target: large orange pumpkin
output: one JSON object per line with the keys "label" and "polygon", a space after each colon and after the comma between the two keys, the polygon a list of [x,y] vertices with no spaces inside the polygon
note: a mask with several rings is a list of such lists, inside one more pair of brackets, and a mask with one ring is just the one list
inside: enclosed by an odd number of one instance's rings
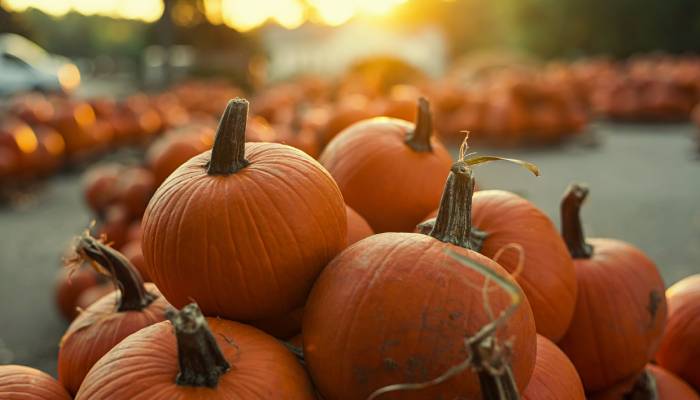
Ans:
{"label": "large orange pumpkin", "polygon": [[[491,320],[484,307],[481,288],[486,280],[481,272],[466,267],[446,252],[451,251],[458,253],[508,279],[508,274],[496,262],[461,246],[469,240],[470,230],[466,215],[468,203],[462,195],[474,184],[471,170],[464,162],[457,162],[449,176],[435,229],[428,235],[413,233],[384,233],[369,237],[347,248],[328,265],[314,286],[306,306],[303,323],[303,342],[306,362],[316,386],[325,399],[365,399],[376,390],[387,385],[431,380],[441,375],[449,368],[465,360],[469,351],[465,346],[465,338],[471,336]],[[503,338],[512,338],[512,370],[519,389],[526,387],[534,366],[536,347],[534,320],[526,300],[515,312],[504,328]],[[454,378],[423,390],[402,392],[399,397],[386,396],[387,398],[428,399],[479,398],[479,381],[475,373],[463,372]],[[511,297],[504,292],[492,290],[489,294],[491,306],[496,313],[511,305]]]}
{"label": "large orange pumpkin", "polygon": [[666,292],[669,310],[669,316],[665,331],[655,358],[660,365],[679,376],[700,391],[700,275],[694,275],[681,280],[670,287]]}
{"label": "large orange pumpkin", "polygon": [[[474,193],[466,193],[465,196],[472,197],[471,219],[473,228],[473,240],[470,248],[492,258],[500,252],[497,262],[511,273],[518,271],[516,279],[528,298],[536,321],[537,332],[556,342],[565,334],[573,315],[576,301],[576,274],[572,261],[565,244],[550,219],[532,203],[510,192],[497,190],[485,190]],[[520,245],[521,252],[507,249],[512,244]],[[431,227],[432,219],[420,225],[425,229]],[[437,215],[436,211],[428,217]],[[521,258],[523,262],[519,269]]]}
{"label": "large orange pumpkin", "polygon": [[192,158],[172,174],[155,193],[144,216],[142,246],[148,275],[172,304],[181,306],[195,299],[205,314],[239,320],[256,320],[282,315],[302,306],[314,281],[324,266],[345,246],[347,234],[345,208],[341,193],[330,175],[313,159],[301,151],[285,145],[268,143],[244,143],[248,102],[240,98],[230,101],[221,120],[213,150]]}
{"label": "large orange pumpkin", "polygon": [[583,387],[579,376],[575,368],[571,362],[561,350],[552,342],[543,336],[537,335],[537,356],[533,373],[528,385],[522,394],[523,400],[584,400],[586,399]]}
{"label": "large orange pumpkin", "polygon": [[174,171],[186,161],[210,148],[213,142],[214,132],[207,124],[192,124],[169,133],[160,138],[150,146],[146,156],[146,163],[155,176],[156,184],[159,185]]}
{"label": "large orange pumpkin", "polygon": [[59,379],[71,394],[75,394],[88,371],[99,359],[124,338],[144,327],[163,320],[165,310],[169,305],[154,285],[144,283],[138,272],[120,253],[89,236],[85,236],[78,241],[76,248],[77,254],[98,264],[112,275],[119,290],[103,297],[83,311],[71,324],[61,340],[58,357],[58,369]]}
{"label": "large orange pumpkin", "polygon": [[432,137],[433,130],[427,100],[420,99],[418,117],[415,125],[403,120],[387,118],[375,118],[356,123],[345,130],[329,143],[320,158],[320,162],[327,168],[338,184],[347,204],[365,218],[375,232],[410,232],[425,214],[437,208],[445,179],[452,163],[451,157],[445,148],[437,139]]}
{"label": "large orange pumpkin", "polygon": [[579,215],[580,208],[588,193],[587,188],[574,184],[568,190],[561,203],[562,232],[575,264],[578,282],[578,298],[574,316],[568,331],[559,343],[576,367],[587,392],[599,391],[640,372],[651,358],[660,340],[665,324],[667,312],[663,281],[652,261],[638,249],[622,241],[610,239],[585,239]]}
{"label": "large orange pumpkin", "polygon": [[29,367],[17,365],[0,365],[0,398],[6,400],[71,400],[71,396],[66,391],[61,384],[52,377],[41,371]]}
{"label": "large orange pumpkin", "polygon": [[220,319],[204,318],[196,305],[192,304],[169,316],[172,322],[165,321],[143,329],[127,338],[105,355],[89,372],[75,400],[94,400],[98,399],[127,400],[175,399],[242,400],[282,399],[308,400],[316,399],[306,373],[291,353],[279,342],[258,330],[243,324]]}

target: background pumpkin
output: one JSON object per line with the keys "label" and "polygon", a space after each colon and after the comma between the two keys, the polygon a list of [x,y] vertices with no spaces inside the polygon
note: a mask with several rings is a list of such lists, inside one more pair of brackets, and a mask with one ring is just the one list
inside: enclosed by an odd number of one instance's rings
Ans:
{"label": "background pumpkin", "polygon": [[71,400],[71,396],[66,391],[60,383],[46,373],[29,367],[17,365],[0,365],[0,398],[10,400]]}
{"label": "background pumpkin", "polygon": [[528,385],[522,393],[523,400],[584,400],[586,399],[581,381],[575,368],[571,362],[566,356],[555,344],[545,337],[541,335],[537,335],[537,356],[533,373]]}
{"label": "background pumpkin", "polygon": [[681,280],[670,287],[666,292],[669,310],[669,316],[661,343],[656,354],[656,360],[661,366],[678,375],[698,390],[700,390],[700,275],[694,275]]}
{"label": "background pumpkin", "polygon": [[629,399],[633,400],[637,399],[644,400],[652,399],[659,400],[698,400],[700,398],[693,388],[681,379],[672,373],[654,364],[648,364],[642,373],[635,375],[632,379],[628,379],[612,387],[589,396],[589,400],[625,400]]}
{"label": "background pumpkin", "polygon": [[229,102],[220,124],[213,150],[194,157],[172,174],[155,193],[144,216],[142,246],[148,275],[173,305],[182,306],[194,298],[206,315],[215,315],[238,320],[258,320],[285,314],[303,305],[313,282],[322,269],[346,244],[346,216],[342,195],[330,175],[314,160],[303,152],[285,145],[266,143],[244,143],[248,101],[237,99]]}
{"label": "background pumpkin", "polygon": [[362,216],[358,214],[355,210],[346,205],[347,223],[347,242],[348,246],[353,244],[358,241],[374,234],[372,229]]}
{"label": "background pumpkin", "polygon": [[87,376],[75,399],[149,400],[155,398],[202,399],[221,400],[287,399],[310,400],[315,398],[310,382],[302,367],[288,350],[273,338],[252,327],[231,321],[203,317],[197,306],[193,304],[170,316],[171,322],[165,321],[146,328],[127,338],[108,353],[97,363]]}
{"label": "background pumpkin", "polygon": [[347,204],[365,218],[375,232],[410,232],[421,219],[438,205],[444,182],[452,163],[451,157],[445,148],[437,139],[432,137],[433,129],[427,100],[420,99],[418,117],[415,125],[403,120],[387,118],[376,118],[358,122],[342,132],[326,146],[319,160],[328,170],[338,184]]}
{"label": "background pumpkin", "polygon": [[575,365],[588,393],[604,389],[640,372],[651,358],[658,344],[665,325],[667,313],[663,282],[653,262],[632,245],[614,239],[585,239],[579,215],[581,206],[588,193],[588,189],[574,183],[569,187],[562,201],[562,233],[575,263],[578,282],[578,298],[574,316],[568,331],[559,344]]}
{"label": "background pumpkin", "polygon": [[97,263],[111,274],[119,291],[114,291],[98,300],[81,313],[71,324],[61,340],[58,357],[58,369],[59,379],[71,394],[76,393],[88,371],[99,359],[124,338],[144,327],[163,320],[165,310],[169,305],[154,285],[148,283],[145,287],[139,274],[121,254],[91,237],[87,236],[80,239],[76,247],[76,253]]}
{"label": "background pumpkin", "polygon": [[[502,276],[508,275],[496,262],[461,246],[470,234],[464,219],[466,203],[462,195],[466,186],[474,184],[470,169],[462,161],[453,167],[447,183],[441,209],[442,213],[431,236],[414,233],[385,233],[371,236],[346,249],[328,265],[315,284],[306,305],[303,323],[303,339],[305,359],[317,388],[325,399],[366,399],[369,394],[386,385],[434,379],[467,357],[464,339],[489,322],[490,318],[484,308],[481,287],[486,280],[481,273],[464,266],[445,252],[451,250],[491,269]],[[534,367],[535,345],[534,321],[529,305],[526,301],[510,319],[503,333],[504,337],[513,338],[512,368],[518,387],[523,390]],[[476,374],[465,372],[453,379],[420,391],[401,393],[387,398],[413,399],[466,397],[478,398],[479,386]],[[492,308],[500,311],[511,304],[510,296],[500,291],[491,291],[489,300]]]}
{"label": "background pumpkin", "polygon": [[99,285],[105,281],[103,277],[93,269],[87,265],[83,265],[76,268],[62,268],[58,271],[55,286],[55,302],[61,314],[66,320],[71,321],[78,315],[77,300],[84,291],[95,286]]}

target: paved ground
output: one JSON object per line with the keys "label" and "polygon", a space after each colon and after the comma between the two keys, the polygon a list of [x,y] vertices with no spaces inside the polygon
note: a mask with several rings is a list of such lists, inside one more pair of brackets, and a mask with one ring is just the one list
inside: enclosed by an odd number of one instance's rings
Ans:
{"label": "paved ground", "polygon": [[[700,162],[694,156],[693,128],[689,125],[652,126],[604,125],[596,129],[600,142],[598,147],[587,147],[578,143],[572,143],[560,149],[506,151],[496,150],[479,152],[522,158],[537,163],[543,172],[541,178],[534,178],[524,171],[508,164],[492,164],[479,167],[477,177],[482,188],[501,188],[515,191],[532,200],[558,222],[558,200],[570,181],[585,182],[591,186],[591,194],[584,210],[585,226],[588,235],[622,238],[644,249],[659,266],[668,285],[691,273],[700,273]],[[78,174],[65,174],[50,180],[36,196],[21,208],[0,208],[0,363],[23,363],[54,373],[57,344],[66,325],[53,308],[53,280],[61,254],[73,234],[80,232],[89,222],[88,214],[82,203]]]}

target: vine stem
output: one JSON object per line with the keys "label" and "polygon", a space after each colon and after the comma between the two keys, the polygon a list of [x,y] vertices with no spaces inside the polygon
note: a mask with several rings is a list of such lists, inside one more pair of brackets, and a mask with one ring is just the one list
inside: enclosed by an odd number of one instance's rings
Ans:
{"label": "vine stem", "polygon": [[405,143],[417,152],[432,152],[431,139],[433,130],[432,117],[428,100],[423,97],[418,98],[417,111],[417,115],[414,129],[406,133]]}
{"label": "vine stem", "polygon": [[593,253],[593,247],[586,242],[580,216],[581,207],[588,195],[589,189],[579,184],[574,183],[568,187],[561,201],[561,225],[562,235],[572,257],[576,259],[583,259],[590,258]]}
{"label": "vine stem", "polygon": [[143,279],[138,271],[121,253],[97,240],[88,234],[78,240],[75,251],[81,258],[90,260],[98,264],[110,274],[114,280],[116,285],[121,292],[117,311],[121,312],[126,311],[141,311],[154,301],[156,296],[146,290]]}

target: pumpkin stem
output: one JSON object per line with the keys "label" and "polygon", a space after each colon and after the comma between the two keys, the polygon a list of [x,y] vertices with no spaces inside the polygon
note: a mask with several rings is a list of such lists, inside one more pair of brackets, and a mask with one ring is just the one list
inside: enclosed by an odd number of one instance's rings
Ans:
{"label": "pumpkin stem", "polygon": [[474,183],[473,170],[464,161],[457,161],[452,167],[447,179],[434,225],[428,234],[433,237],[443,242],[450,243],[469,249],[474,249],[471,239],[471,215],[472,197],[474,189]]}
{"label": "pumpkin stem", "polygon": [[495,338],[491,335],[479,341],[469,341],[472,366],[476,369],[479,379],[482,398],[485,400],[518,400],[520,397],[510,365],[500,350]]}
{"label": "pumpkin stem", "polygon": [[418,99],[417,112],[417,116],[414,130],[407,132],[405,140],[405,143],[417,152],[432,152],[432,147],[430,141],[433,129],[432,122],[432,117],[430,112],[429,103],[426,98],[421,97]]}
{"label": "pumpkin stem", "polygon": [[230,175],[244,168],[249,165],[249,161],[245,159],[245,138],[247,118],[249,104],[247,100],[238,98],[229,101],[225,110],[220,120],[215,139],[211,153],[211,159],[207,168],[207,175]]}
{"label": "pumpkin stem", "polygon": [[657,386],[655,378],[649,371],[645,370],[635,383],[631,390],[623,395],[623,400],[658,400],[659,398]]}
{"label": "pumpkin stem", "polygon": [[180,310],[168,310],[165,315],[173,324],[177,341],[179,368],[179,372],[176,378],[177,385],[184,386],[215,388],[218,384],[219,377],[230,369],[230,365],[224,357],[204,317],[196,303],[192,303],[185,306]]}
{"label": "pumpkin stem", "polygon": [[144,286],[144,281],[136,268],[118,251],[104,244],[98,240],[88,235],[82,236],[76,245],[76,252],[80,255],[89,259],[98,264],[109,272],[115,281],[115,284],[121,292],[117,312],[131,311],[141,311],[154,301],[156,296],[148,292]]}
{"label": "pumpkin stem", "polygon": [[586,243],[580,216],[580,209],[588,194],[589,190],[585,187],[574,183],[569,186],[562,199],[561,204],[561,225],[562,235],[572,257],[577,259],[584,258],[590,258],[593,253],[593,248],[590,244]]}

